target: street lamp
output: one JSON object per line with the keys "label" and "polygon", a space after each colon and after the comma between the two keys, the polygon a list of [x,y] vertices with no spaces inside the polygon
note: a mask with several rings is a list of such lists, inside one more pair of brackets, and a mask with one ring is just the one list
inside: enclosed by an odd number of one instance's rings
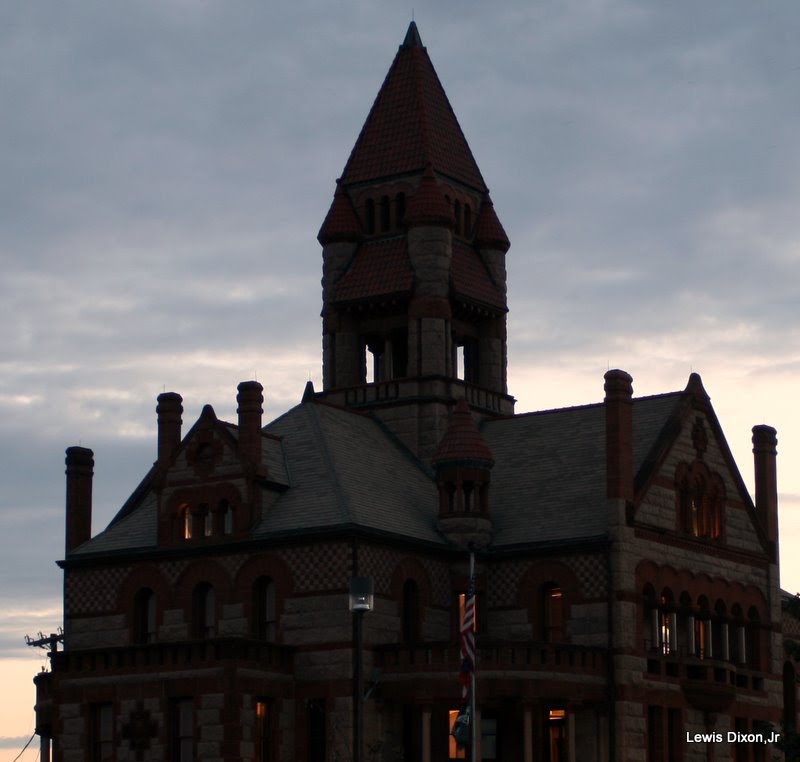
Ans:
{"label": "street lamp", "polygon": [[373,594],[374,586],[372,577],[353,577],[350,581],[349,606],[350,610],[353,614],[353,628],[355,653],[353,679],[353,762],[363,762],[363,725],[364,703],[363,680],[363,647],[362,616],[373,608]]}

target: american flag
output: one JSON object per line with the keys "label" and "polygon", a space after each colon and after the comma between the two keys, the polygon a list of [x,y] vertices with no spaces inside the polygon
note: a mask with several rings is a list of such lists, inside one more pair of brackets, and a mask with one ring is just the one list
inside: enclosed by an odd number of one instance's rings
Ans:
{"label": "american flag", "polygon": [[461,666],[459,672],[459,678],[462,689],[462,700],[466,701],[469,695],[471,676],[475,668],[475,580],[473,575],[470,580],[470,585],[465,597],[463,618],[461,623],[460,636]]}

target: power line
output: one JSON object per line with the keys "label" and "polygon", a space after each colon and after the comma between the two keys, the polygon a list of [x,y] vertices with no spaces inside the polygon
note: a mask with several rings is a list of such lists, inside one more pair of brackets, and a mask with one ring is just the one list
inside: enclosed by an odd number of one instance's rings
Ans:
{"label": "power line", "polygon": [[28,747],[34,738],[36,734],[35,730],[34,732],[30,738],[17,756],[13,761],[13,762],[17,762],[21,757],[24,752]]}

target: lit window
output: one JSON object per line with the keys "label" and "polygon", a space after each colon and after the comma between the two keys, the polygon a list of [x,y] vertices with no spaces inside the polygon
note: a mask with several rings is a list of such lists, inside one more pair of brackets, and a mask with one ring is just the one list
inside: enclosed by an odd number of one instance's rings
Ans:
{"label": "lit window", "polygon": [[563,594],[561,589],[556,583],[549,583],[543,587],[543,605],[542,609],[543,613],[542,621],[543,625],[543,637],[546,642],[561,642],[564,638],[564,623]]}
{"label": "lit window", "polygon": [[179,515],[182,516],[183,530],[183,535],[184,539],[193,539],[194,521],[188,504],[183,503],[179,509]]}
{"label": "lit window", "polygon": [[271,736],[270,731],[270,723],[271,715],[269,702],[265,700],[260,700],[256,702],[256,731],[255,735],[256,747],[256,758],[257,762],[271,762],[270,747]]}

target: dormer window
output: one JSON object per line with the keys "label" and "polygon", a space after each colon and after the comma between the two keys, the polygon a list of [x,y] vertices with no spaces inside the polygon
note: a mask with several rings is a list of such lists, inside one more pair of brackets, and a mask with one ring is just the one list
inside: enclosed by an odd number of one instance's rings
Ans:
{"label": "dormer window", "polygon": [[184,503],[179,507],[179,515],[181,516],[183,527],[183,538],[187,540],[192,539],[196,534],[194,518],[188,504]]}
{"label": "dormer window", "polygon": [[401,229],[404,222],[406,202],[406,197],[404,192],[400,192],[396,195],[395,204],[395,226],[397,229]]}
{"label": "dormer window", "polygon": [[711,472],[702,461],[697,460],[690,465],[683,463],[679,465],[676,476],[678,495],[678,521],[680,529],[694,537],[718,540],[722,537],[723,524],[722,517],[724,501],[724,486],[719,476]]}
{"label": "dormer window", "polygon": [[371,235],[375,233],[375,226],[376,222],[375,211],[375,202],[372,198],[366,200],[365,207],[365,216],[366,230],[367,234]]}
{"label": "dormer window", "polygon": [[233,507],[227,501],[223,501],[220,505],[220,512],[222,516],[222,522],[223,534],[227,536],[232,535],[234,530],[234,522]]}
{"label": "dormer window", "polygon": [[381,232],[385,232],[389,231],[391,226],[390,211],[390,201],[388,195],[384,195],[381,199],[380,209],[381,217]]}

